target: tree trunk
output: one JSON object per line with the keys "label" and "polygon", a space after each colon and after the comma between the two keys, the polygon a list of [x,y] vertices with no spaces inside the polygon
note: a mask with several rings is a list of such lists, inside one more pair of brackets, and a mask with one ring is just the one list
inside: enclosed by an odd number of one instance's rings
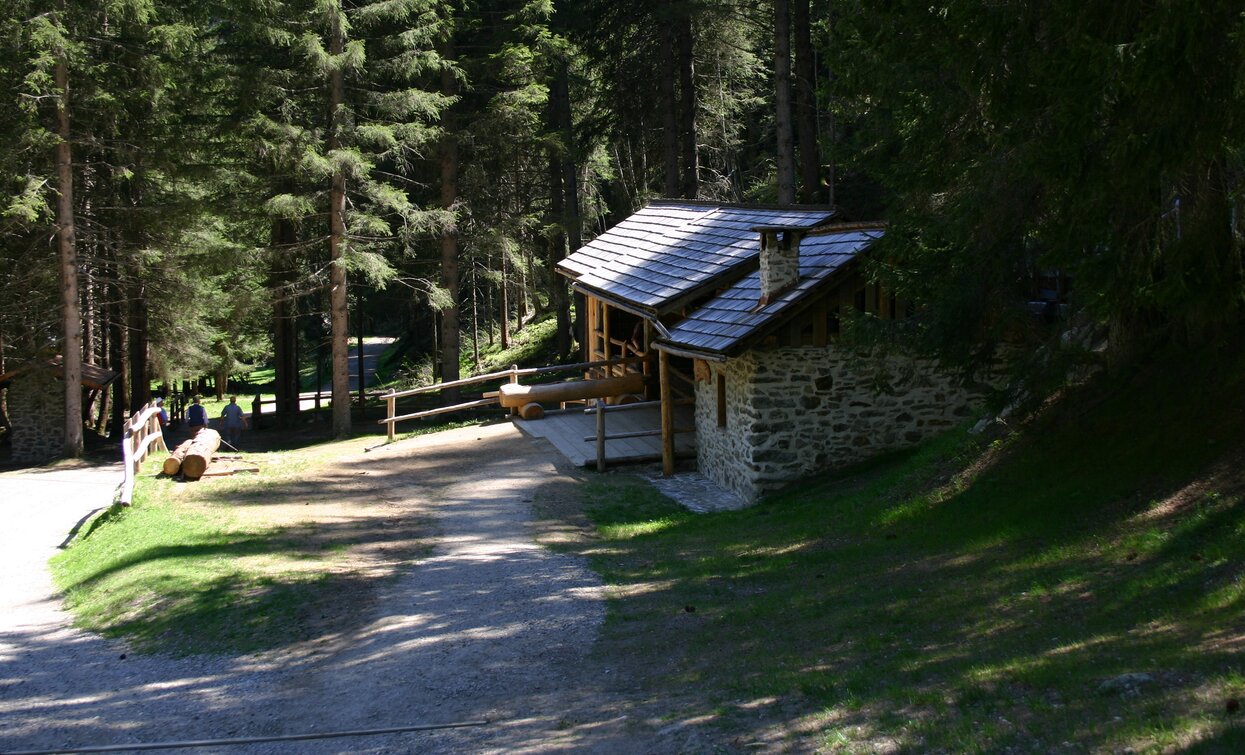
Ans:
{"label": "tree trunk", "polygon": [[120,252],[109,239],[112,279],[110,286],[112,303],[110,307],[109,334],[110,368],[119,375],[112,384],[111,420],[110,435],[115,439],[120,438],[129,409],[128,344],[127,311],[122,280],[122,267],[119,260]]}
{"label": "tree trunk", "polygon": [[145,286],[134,281],[128,295],[129,323],[130,395],[130,406],[135,410],[149,402],[151,397],[148,351],[148,333],[149,317],[145,298],[146,292]]}
{"label": "tree trunk", "polygon": [[480,355],[479,305],[479,285],[478,266],[473,266],[471,293],[472,311],[472,345],[473,367],[477,372],[481,366]]}
{"label": "tree trunk", "polygon": [[[351,431],[351,416],[348,365],[349,342],[346,271],[344,257],[346,240],[345,219],[346,203],[346,188],[344,172],[336,170],[332,176],[329,199],[330,231],[329,241],[331,262],[330,287],[332,414],[332,433],[337,438],[347,437]],[[344,76],[340,68],[336,67],[329,73],[329,112],[328,149],[330,153],[339,148],[339,110],[344,104]],[[344,50],[345,42],[341,19],[342,11],[339,0],[335,0],[329,5],[330,27],[329,51],[332,56],[340,56]]]}
{"label": "tree trunk", "polygon": [[[567,62],[563,60],[558,79],[558,92],[557,105],[562,141],[565,146],[566,156],[562,162],[564,198],[563,205],[564,215],[563,225],[566,235],[568,252],[573,253],[582,247],[582,218],[580,208],[578,173],[577,162],[579,158],[579,151],[574,132],[573,115],[569,86],[569,71]],[[582,344],[584,338],[582,331],[583,324],[582,317],[577,316],[573,331]],[[559,275],[558,286],[566,286]]]}
{"label": "tree trunk", "polygon": [[790,46],[791,40],[788,0],[775,0],[775,91],[777,142],[777,197],[779,204],[795,203],[795,165],[792,120],[792,96]]}
{"label": "tree trunk", "polygon": [[[8,430],[12,427],[8,417],[7,398],[8,391],[7,388],[0,388],[0,426]],[[0,322],[0,375],[7,372],[5,352],[5,339],[2,324]]]}
{"label": "tree trunk", "polygon": [[[555,310],[556,326],[555,344],[560,359],[568,359],[571,349],[571,329],[569,299],[564,278],[557,271],[557,265],[566,255],[566,236],[564,224],[565,198],[563,182],[565,145],[559,145],[560,140],[550,140],[547,149],[547,176],[550,193],[550,210],[546,226],[548,230],[548,253],[547,257],[551,304]],[[561,104],[562,81],[566,75],[566,67],[559,64],[550,94],[546,116],[549,133],[562,135],[561,124]]]}
{"label": "tree trunk", "polygon": [[551,156],[549,165],[551,200],[550,214],[555,219],[548,224],[550,229],[548,239],[548,263],[551,303],[555,311],[555,321],[556,329],[555,344],[559,359],[565,360],[570,357],[572,346],[572,336],[569,298],[564,277],[557,270],[557,265],[566,255],[566,243],[564,230],[560,222],[564,211],[564,201],[561,175],[562,167],[559,160]]}
{"label": "tree trunk", "polygon": [[79,310],[78,273],[74,218],[72,161],[70,143],[69,87],[67,63],[64,50],[58,50],[54,74],[56,87],[60,95],[57,110],[56,126],[59,139],[55,149],[58,197],[56,209],[58,253],[62,292],[62,343],[65,425],[63,454],[68,457],[80,457],[83,451],[82,392],[81,386],[82,328]]}
{"label": "tree trunk", "polygon": [[272,256],[269,285],[273,292],[273,312],[275,407],[278,423],[284,426],[293,426],[300,407],[299,398],[299,381],[297,355],[297,324],[295,308],[290,289],[291,273],[287,250],[297,239],[293,222],[286,220],[276,220],[271,230]]}
{"label": "tree trunk", "polygon": [[[105,302],[106,296],[106,284],[99,283],[99,311],[98,315],[99,345],[97,364],[103,366],[109,364],[111,349],[111,333],[108,324],[108,310]],[[94,423],[94,432],[99,435],[106,435],[107,423],[112,390],[107,388],[100,392],[96,405],[96,415]],[[0,372],[4,366],[0,360]]]}
{"label": "tree trunk", "polygon": [[[454,224],[443,232],[441,239],[441,284],[448,294],[451,302],[441,311],[441,378],[444,383],[460,379],[460,342],[459,299],[460,290],[458,234],[455,218]],[[451,109],[443,115],[444,135],[441,146],[441,207],[452,214],[458,199],[459,162],[455,115]],[[452,98],[457,93],[456,80],[453,71],[443,70],[441,77],[442,94]],[[455,55],[453,41],[447,36],[443,46],[443,57],[452,61]],[[452,401],[457,399],[458,390],[451,389],[443,392],[443,400]]]}
{"label": "tree trunk", "polygon": [[659,69],[658,73],[661,105],[663,116],[664,196],[672,198],[679,196],[681,188],[678,111],[678,102],[676,96],[675,36],[673,25],[674,10],[672,0],[666,0],[664,7],[666,11],[662,24]]}
{"label": "tree trunk", "polygon": [[696,120],[697,102],[697,92],[694,65],[694,36],[692,14],[689,8],[682,6],[677,19],[678,63],[680,82],[680,109],[679,114],[682,163],[682,196],[689,199],[697,199],[699,192],[699,168]]}
{"label": "tree trunk", "polygon": [[366,381],[364,351],[364,321],[361,296],[356,296],[356,326],[357,348],[357,378],[358,402],[361,409],[361,416],[366,416]]}
{"label": "tree trunk", "polygon": [[510,329],[509,312],[510,308],[508,291],[509,287],[508,262],[506,252],[504,248],[500,251],[499,320],[500,343],[503,350],[508,349],[510,345]]}
{"label": "tree trunk", "polygon": [[795,59],[795,101],[796,129],[799,143],[800,201],[806,203],[819,203],[822,199],[820,156],[817,128],[815,68],[812,49],[809,10],[810,0],[790,0],[792,12],[792,37]]}

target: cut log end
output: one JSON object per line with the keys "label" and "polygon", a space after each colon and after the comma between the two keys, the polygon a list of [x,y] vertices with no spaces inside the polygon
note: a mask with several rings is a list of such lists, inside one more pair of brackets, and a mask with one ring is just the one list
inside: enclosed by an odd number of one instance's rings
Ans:
{"label": "cut log end", "polygon": [[171,453],[169,458],[165,460],[162,470],[165,475],[170,476],[178,474],[181,470],[182,463],[186,455],[193,443],[193,439],[188,439],[176,447]]}
{"label": "cut log end", "polygon": [[520,417],[525,420],[534,420],[542,418],[545,412],[542,406],[537,403],[528,403],[521,406],[518,410]]}

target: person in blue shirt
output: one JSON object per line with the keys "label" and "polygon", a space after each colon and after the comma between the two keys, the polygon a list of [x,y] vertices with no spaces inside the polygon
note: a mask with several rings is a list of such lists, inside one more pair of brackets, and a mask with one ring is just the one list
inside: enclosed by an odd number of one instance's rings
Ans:
{"label": "person in blue shirt", "polygon": [[240,441],[242,429],[246,426],[247,422],[244,410],[237,403],[237,396],[233,394],[230,398],[230,403],[223,408],[221,415],[224,421],[226,439],[228,443],[236,449]]}
{"label": "person in blue shirt", "polygon": [[200,396],[194,396],[192,405],[187,409],[187,424],[192,436],[197,435],[199,431],[208,426],[209,421],[207,415],[206,408],[201,405]]}

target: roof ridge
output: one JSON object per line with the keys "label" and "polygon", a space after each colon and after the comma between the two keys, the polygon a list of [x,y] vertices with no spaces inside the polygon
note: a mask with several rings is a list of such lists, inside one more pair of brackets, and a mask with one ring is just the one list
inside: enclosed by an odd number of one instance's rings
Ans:
{"label": "roof ridge", "polygon": [[801,211],[831,213],[838,213],[839,208],[831,204],[763,204],[723,202],[713,200],[697,199],[660,198],[647,201],[645,206],[654,206],[691,205],[709,208],[724,209],[787,211]]}
{"label": "roof ridge", "polygon": [[886,221],[862,221],[856,222],[833,223],[825,225],[821,225],[809,230],[808,235],[824,235],[839,232],[858,230],[884,230],[888,224]]}

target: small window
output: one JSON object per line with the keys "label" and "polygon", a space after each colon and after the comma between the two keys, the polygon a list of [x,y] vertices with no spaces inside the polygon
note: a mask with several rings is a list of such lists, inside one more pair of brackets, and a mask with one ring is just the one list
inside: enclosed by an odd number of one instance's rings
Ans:
{"label": "small window", "polygon": [[826,329],[828,336],[837,336],[840,332],[840,318],[838,310],[827,311],[826,318]]}
{"label": "small window", "polygon": [[726,374],[719,372],[716,377],[717,426],[724,429],[727,425]]}

